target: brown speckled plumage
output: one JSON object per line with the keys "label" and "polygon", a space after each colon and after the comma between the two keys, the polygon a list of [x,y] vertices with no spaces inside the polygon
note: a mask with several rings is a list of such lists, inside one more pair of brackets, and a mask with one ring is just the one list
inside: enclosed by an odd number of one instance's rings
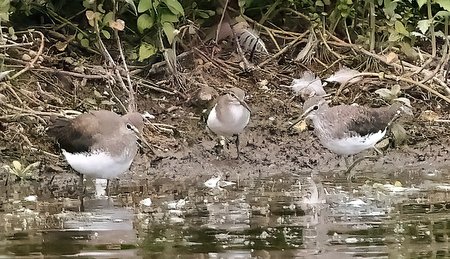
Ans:
{"label": "brown speckled plumage", "polygon": [[366,149],[371,148],[385,135],[386,129],[389,125],[400,113],[404,109],[402,103],[395,103],[389,106],[377,108],[370,108],[362,106],[346,105],[341,105],[329,107],[326,101],[321,97],[314,97],[307,100],[304,105],[305,116],[313,121],[315,134],[319,139],[322,145],[335,153],[343,155],[350,155],[358,153]]}
{"label": "brown speckled plumage", "polygon": [[121,150],[123,146],[127,145],[136,146],[135,142],[137,138],[135,134],[127,128],[127,123],[133,124],[141,133],[144,125],[142,116],[138,113],[131,113],[121,116],[113,112],[104,110],[98,111],[91,111],[88,113],[82,114],[73,119],[69,119],[60,117],[51,119],[52,123],[47,130],[48,135],[56,139],[62,149],[70,153],[75,153],[88,152],[97,149],[104,149],[106,143],[111,150]]}

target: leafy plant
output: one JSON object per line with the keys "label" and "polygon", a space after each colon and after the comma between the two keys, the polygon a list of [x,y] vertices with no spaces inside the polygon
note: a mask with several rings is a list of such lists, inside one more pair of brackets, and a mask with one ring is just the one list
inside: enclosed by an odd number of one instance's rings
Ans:
{"label": "leafy plant", "polygon": [[[121,19],[116,19],[114,10],[108,12],[104,9],[104,5],[103,3],[95,5],[97,3],[87,0],[83,1],[83,6],[87,8],[85,15],[87,19],[90,26],[96,30],[98,29],[103,37],[107,39],[111,39],[111,34],[110,30],[115,29],[121,31],[123,31],[125,27],[125,22]],[[89,46],[89,40],[84,33],[78,33],[77,37],[80,42],[82,46],[87,47]]]}
{"label": "leafy plant", "polygon": [[40,162],[36,162],[28,165],[29,166],[24,167],[19,161],[15,160],[11,163],[11,167],[10,165],[4,165],[3,168],[10,174],[14,175],[21,180],[28,179],[35,179],[36,177],[36,172],[38,171],[34,170],[40,165]]}
{"label": "leafy plant", "polygon": [[[168,43],[172,44],[178,32],[175,28],[175,24],[179,22],[181,17],[185,14],[182,6],[178,0],[163,0],[159,1],[145,0],[140,0],[137,9],[139,16],[137,20],[137,28],[140,33],[144,35],[149,32],[152,36],[153,40],[144,37],[144,41],[142,41],[139,47],[139,60],[141,61],[155,54],[157,50],[164,47],[162,33],[163,32]],[[155,36],[160,39],[158,43],[154,41]]]}

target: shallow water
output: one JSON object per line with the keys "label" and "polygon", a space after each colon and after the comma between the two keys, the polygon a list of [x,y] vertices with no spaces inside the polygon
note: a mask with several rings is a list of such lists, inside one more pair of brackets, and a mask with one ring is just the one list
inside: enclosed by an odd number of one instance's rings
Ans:
{"label": "shallow water", "polygon": [[[50,258],[69,257],[92,258],[283,258],[433,258],[450,257],[449,233],[450,229],[450,179],[430,173],[427,179],[406,176],[393,183],[390,179],[370,180],[361,178],[352,184],[337,176],[327,178],[315,176],[288,175],[235,182],[227,182],[216,177],[195,186],[186,186],[179,192],[168,191],[173,185],[169,182],[155,191],[144,191],[143,185],[132,188],[120,188],[109,198],[90,195],[84,202],[84,212],[80,212],[80,200],[65,198],[43,198],[39,196],[29,195],[32,188],[23,182],[15,183],[14,192],[2,192],[2,201],[0,209],[0,258],[18,257],[23,258],[45,257]],[[88,185],[88,189],[93,193],[96,189]]]}

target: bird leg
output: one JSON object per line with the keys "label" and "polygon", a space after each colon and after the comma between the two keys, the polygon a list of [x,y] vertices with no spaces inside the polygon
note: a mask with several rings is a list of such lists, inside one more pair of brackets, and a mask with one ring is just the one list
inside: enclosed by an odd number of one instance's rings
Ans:
{"label": "bird leg", "polygon": [[79,174],[79,192],[80,208],[80,212],[84,212],[84,199],[85,191],[86,191],[84,187],[84,175],[80,173]]}
{"label": "bird leg", "polygon": [[240,155],[240,151],[239,147],[240,143],[239,136],[237,133],[235,136],[235,143],[236,147],[237,155],[236,159],[239,159]]}
{"label": "bird leg", "polygon": [[84,195],[86,191],[84,184],[84,175],[80,173],[78,173],[79,175],[79,191],[80,195],[84,196]]}
{"label": "bird leg", "polygon": [[374,150],[378,153],[375,155],[369,156],[365,156],[361,157],[355,161],[349,166],[348,167],[346,171],[346,174],[348,174],[347,179],[349,181],[351,181],[355,174],[356,173],[351,173],[351,170],[358,164],[362,161],[368,159],[375,159],[379,158],[383,154],[380,150],[375,147],[374,146]]}
{"label": "bird leg", "polygon": [[378,156],[379,156],[383,155],[382,151],[381,151],[376,147],[374,145],[373,149],[377,152]]}
{"label": "bird leg", "polygon": [[346,156],[344,158],[346,167],[349,168],[351,164],[350,162],[354,163],[353,162],[353,155],[349,156],[350,157]]}
{"label": "bird leg", "polygon": [[228,141],[221,136],[217,141],[216,145],[214,147],[215,152],[218,157],[223,151],[224,147],[224,146],[228,144]]}
{"label": "bird leg", "polygon": [[111,180],[107,179],[106,190],[106,196],[109,197],[110,195],[110,181]]}

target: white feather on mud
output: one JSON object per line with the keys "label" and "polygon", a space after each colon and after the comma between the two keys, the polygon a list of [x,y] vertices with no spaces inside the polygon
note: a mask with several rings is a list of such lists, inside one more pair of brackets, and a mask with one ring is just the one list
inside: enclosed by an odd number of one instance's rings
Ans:
{"label": "white feather on mud", "polygon": [[330,82],[334,82],[342,84],[348,81],[350,82],[348,83],[355,83],[363,79],[361,78],[363,77],[353,77],[361,72],[358,71],[350,68],[344,66],[324,81]]}
{"label": "white feather on mud", "polygon": [[285,86],[291,89],[295,92],[295,94],[299,95],[304,99],[311,98],[309,97],[315,96],[319,96],[326,95],[326,93],[324,89],[323,88],[321,79],[313,74],[312,72],[308,71],[304,71],[301,78],[297,79],[293,79],[293,80],[290,86]]}
{"label": "white feather on mud", "polygon": [[259,53],[263,53],[268,54],[268,52],[264,43],[259,36],[257,32],[249,28],[245,28],[247,29],[238,30],[240,31],[236,32],[238,36],[239,42],[242,48],[247,51],[253,51],[253,50]]}

